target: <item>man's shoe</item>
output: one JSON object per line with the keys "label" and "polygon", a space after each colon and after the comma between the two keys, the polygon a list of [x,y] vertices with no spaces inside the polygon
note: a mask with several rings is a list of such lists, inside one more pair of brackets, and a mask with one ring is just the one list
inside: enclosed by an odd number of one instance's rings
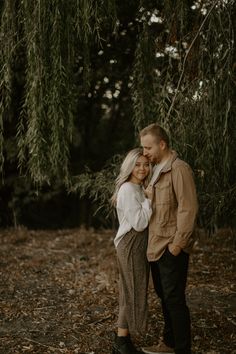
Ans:
{"label": "man's shoe", "polygon": [[174,353],[174,349],[168,346],[163,342],[161,342],[157,345],[156,345],[148,347],[143,347],[142,349],[144,353],[149,354],[172,354]]}

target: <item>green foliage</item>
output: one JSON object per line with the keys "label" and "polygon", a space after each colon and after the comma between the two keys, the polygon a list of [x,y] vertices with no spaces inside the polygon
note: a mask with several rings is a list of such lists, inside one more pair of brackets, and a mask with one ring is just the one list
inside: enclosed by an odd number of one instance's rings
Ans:
{"label": "green foliage", "polygon": [[[164,1],[144,0],[119,3],[114,0],[80,0],[56,1],[4,0],[0,6],[1,21],[0,82],[0,170],[7,176],[13,173],[17,177],[19,172],[39,188],[47,184],[53,187],[55,179],[69,190],[94,200],[98,213],[112,215],[109,202],[118,168],[122,154],[135,145],[140,145],[136,134],[143,126],[156,121],[163,125],[170,134],[173,146],[193,168],[196,176],[200,206],[199,223],[214,230],[215,225],[229,224],[235,216],[235,205],[236,189],[234,173],[235,167],[235,105],[235,79],[234,74],[235,48],[234,1],[168,0]],[[18,183],[11,182],[12,190],[16,193]],[[28,189],[29,199],[32,193]]]}
{"label": "green foliage", "polygon": [[90,49],[96,42],[101,42],[103,27],[108,23],[114,27],[115,9],[114,0],[100,1],[95,2],[84,0],[54,1],[52,5],[50,1],[9,0],[4,2],[1,19],[1,54],[0,58],[1,66],[0,86],[2,94],[0,106],[0,167],[3,167],[3,140],[4,120],[9,119],[9,110],[12,109],[14,70],[20,57],[24,66],[19,70],[23,78],[21,85],[24,90],[20,104],[17,108],[18,114],[13,117],[16,121],[16,138],[18,149],[18,165],[21,171],[25,171],[36,184],[51,183],[57,175],[67,184],[70,176],[69,167],[70,147],[74,125],[74,120],[77,103],[77,89],[74,75],[79,57],[82,56],[85,87],[89,85]]}
{"label": "green foliage", "polygon": [[134,110],[133,122],[137,132],[144,126],[151,122],[155,121],[157,115],[157,111],[156,107],[158,103],[156,95],[156,81],[155,79],[156,77],[154,69],[155,53],[155,44],[154,39],[151,33],[147,24],[144,24],[141,32],[139,38],[135,55],[134,72],[133,74],[134,80],[133,90],[132,94]]}
{"label": "green foliage", "polygon": [[69,188],[69,192],[74,193],[79,193],[81,197],[87,196],[94,201],[97,206],[95,213],[101,212],[104,217],[114,219],[114,209],[110,202],[111,197],[114,191],[115,184],[115,180],[118,174],[123,155],[115,155],[112,159],[108,161],[102,170],[98,172],[93,172],[88,168],[86,168],[86,171],[78,176],[74,176],[72,180],[72,184]]}
{"label": "green foliage", "polygon": [[[233,109],[233,103],[235,99],[235,85],[232,71],[235,57],[233,17],[233,2],[224,3],[195,1],[191,8],[188,1],[171,3],[167,1],[164,8],[141,8],[143,32],[149,35],[139,37],[136,54],[133,96],[134,108],[134,123],[138,131],[144,125],[156,121],[163,125],[171,135],[173,146],[184,159],[188,161],[193,168],[196,176],[200,206],[199,223],[213,230],[217,225],[226,223],[235,218],[235,196],[236,186],[232,168],[235,148],[233,144],[235,127]],[[162,27],[161,33],[156,33],[152,30],[152,26],[158,30],[157,24]],[[151,54],[147,51],[147,43],[152,43]],[[192,19],[191,28],[189,21],[190,15]],[[182,15],[176,17],[177,12]],[[157,61],[153,59],[155,53]],[[149,19],[154,16],[153,22]]]}

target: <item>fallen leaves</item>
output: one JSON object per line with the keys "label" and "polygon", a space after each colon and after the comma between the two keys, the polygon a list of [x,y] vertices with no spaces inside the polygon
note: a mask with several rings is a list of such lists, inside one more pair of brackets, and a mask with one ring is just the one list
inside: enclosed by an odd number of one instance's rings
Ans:
{"label": "fallen leaves", "polygon": [[[22,228],[17,230],[1,230],[0,235],[0,277],[1,281],[0,290],[0,353],[24,353],[106,354],[110,353],[118,312],[117,272],[116,255],[113,243],[114,231],[98,231],[81,229],[50,231],[33,231]],[[194,353],[214,354],[235,353],[235,327],[236,323],[235,312],[235,262],[236,254],[233,248],[233,237],[228,231],[221,231],[211,239],[202,233],[196,246],[195,252],[191,257],[187,295],[192,317]],[[134,337],[136,344],[140,346],[156,343],[161,332],[163,322],[159,302],[150,284],[149,305],[150,311],[148,332],[141,337]]]}

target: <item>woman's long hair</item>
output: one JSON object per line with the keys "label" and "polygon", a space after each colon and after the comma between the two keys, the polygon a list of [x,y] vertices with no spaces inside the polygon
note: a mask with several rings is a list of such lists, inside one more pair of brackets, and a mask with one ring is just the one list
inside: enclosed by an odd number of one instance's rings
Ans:
{"label": "woman's long hair", "polygon": [[[129,179],[134,168],[137,160],[140,156],[143,156],[143,150],[140,148],[135,148],[128,152],[121,166],[119,175],[116,179],[115,184],[115,189],[114,193],[111,198],[111,202],[113,206],[116,206],[118,192],[122,184],[129,180]],[[146,184],[149,179],[150,173],[144,181],[144,185],[146,185]],[[150,171],[151,173],[151,166],[149,163]]]}

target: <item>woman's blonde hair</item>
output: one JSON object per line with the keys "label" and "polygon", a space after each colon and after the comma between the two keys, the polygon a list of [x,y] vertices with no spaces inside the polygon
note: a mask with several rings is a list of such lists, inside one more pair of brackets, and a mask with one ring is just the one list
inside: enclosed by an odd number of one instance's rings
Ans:
{"label": "woman's blonde hair", "polygon": [[[115,189],[114,193],[111,198],[111,202],[114,207],[116,205],[117,197],[118,192],[122,184],[129,180],[129,179],[134,168],[138,158],[143,155],[143,150],[140,148],[135,148],[128,152],[128,153],[123,161],[121,165],[120,172],[115,182]],[[149,180],[150,173],[149,172],[149,176],[146,177],[143,183],[146,185],[148,180]],[[150,169],[151,169],[151,165],[149,164]]]}

